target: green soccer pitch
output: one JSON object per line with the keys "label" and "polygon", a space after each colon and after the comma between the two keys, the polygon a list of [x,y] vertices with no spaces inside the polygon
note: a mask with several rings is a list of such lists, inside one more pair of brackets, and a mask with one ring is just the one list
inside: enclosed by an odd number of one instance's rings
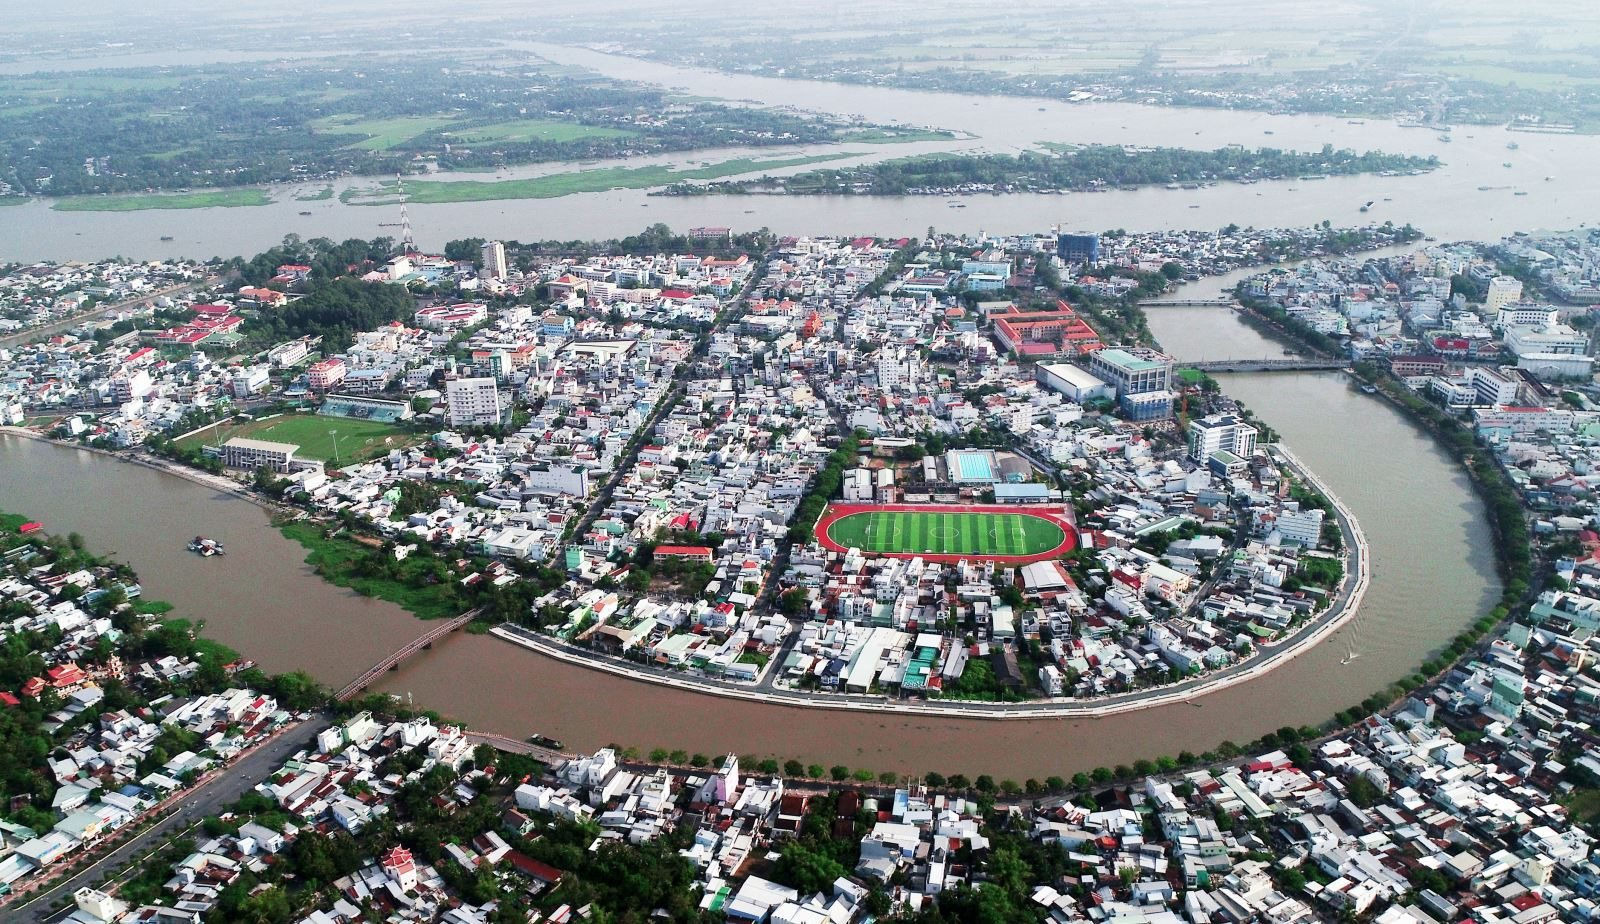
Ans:
{"label": "green soccer pitch", "polygon": [[985,512],[948,512],[871,511],[846,514],[826,524],[826,537],[839,546],[873,553],[1000,558],[1042,556],[1062,547],[1067,538],[1066,531],[1057,522],[1034,515]]}

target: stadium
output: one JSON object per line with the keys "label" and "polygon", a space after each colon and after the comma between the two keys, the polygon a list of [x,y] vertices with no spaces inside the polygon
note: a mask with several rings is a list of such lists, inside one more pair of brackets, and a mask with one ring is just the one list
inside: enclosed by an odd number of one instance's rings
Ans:
{"label": "stadium", "polygon": [[1045,509],[1000,505],[893,505],[836,503],[829,506],[814,530],[819,543],[832,551],[843,552],[853,548],[869,554],[950,563],[965,560],[989,560],[1011,564],[1023,564],[1057,558],[1077,548],[1078,534],[1068,511],[1059,508]]}

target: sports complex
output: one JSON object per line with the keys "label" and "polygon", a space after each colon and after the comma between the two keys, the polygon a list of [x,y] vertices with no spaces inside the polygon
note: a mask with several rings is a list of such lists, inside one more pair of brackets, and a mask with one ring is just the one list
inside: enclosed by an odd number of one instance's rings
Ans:
{"label": "sports complex", "polygon": [[853,547],[869,554],[905,558],[916,558],[945,563],[976,559],[1022,564],[1056,558],[1077,548],[1078,533],[1067,510],[1060,508],[1038,509],[1004,505],[962,505],[848,504],[830,504],[814,530],[820,545],[840,553]]}

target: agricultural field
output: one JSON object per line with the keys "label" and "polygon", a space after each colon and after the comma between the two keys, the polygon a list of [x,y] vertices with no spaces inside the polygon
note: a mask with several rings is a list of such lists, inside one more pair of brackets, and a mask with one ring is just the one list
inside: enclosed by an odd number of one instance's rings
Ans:
{"label": "agricultural field", "polygon": [[[239,423],[226,423],[179,440],[180,447],[193,448],[220,444],[237,437],[295,444],[301,446],[296,456],[315,460],[345,463],[370,458],[417,442],[420,437],[401,427],[374,421],[303,414],[292,414]],[[335,442],[338,452],[335,458]]]}
{"label": "agricultural field", "polygon": [[994,508],[930,507],[924,510],[905,507],[866,509],[837,505],[824,518],[817,532],[830,543],[841,548],[856,548],[865,552],[895,556],[952,557],[1038,560],[1060,554],[1073,548],[1068,526],[1055,517],[1033,513],[1003,512]]}
{"label": "agricultural field", "polygon": [[560,143],[589,139],[609,139],[638,137],[639,133],[631,130],[543,119],[525,119],[492,123],[446,131],[449,142],[457,144],[497,144],[538,141]]}
{"label": "agricultural field", "polygon": [[374,151],[384,151],[398,147],[424,133],[450,126],[457,118],[447,114],[368,119],[352,114],[325,117],[307,124],[317,134],[332,135],[357,134],[367,136],[363,139],[349,143],[345,147]]}

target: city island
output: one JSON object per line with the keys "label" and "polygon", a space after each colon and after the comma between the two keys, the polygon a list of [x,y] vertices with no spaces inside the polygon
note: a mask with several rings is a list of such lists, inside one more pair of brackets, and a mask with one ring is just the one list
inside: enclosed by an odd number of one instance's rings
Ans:
{"label": "city island", "polygon": [[[1599,768],[1587,746],[1600,575],[1586,489],[1593,412],[1586,386],[1592,232],[1419,247],[1411,228],[1370,228],[816,239],[663,229],[583,250],[467,239],[432,257],[402,241],[287,241],[252,260],[19,266],[5,276],[6,433],[187,478],[267,508],[322,578],[422,616],[413,641],[336,683],[272,673],[205,635],[205,617],[144,598],[136,573],[22,511],[3,518],[7,735],[14,754],[0,878],[16,920],[355,920],[374,912],[395,920],[1101,920],[1308,920],[1354,915],[1395,923],[1449,921],[1462,905],[1581,918]],[[1249,742],[1031,779],[817,764],[802,754],[712,754],[618,745],[580,753],[542,732],[468,728],[374,686],[460,628],[630,680],[777,704],[999,719],[1134,711],[1260,677],[1359,616],[1371,569],[1363,530],[1346,504],[1212,374],[1329,370],[1361,398],[1394,406],[1462,460],[1488,507],[1505,597],[1414,673],[1313,725],[1285,726]],[[1277,354],[1181,362],[1154,341],[1150,313],[1193,309],[1236,315],[1280,344]],[[252,553],[259,536],[162,536],[204,570]],[[1241,279],[1224,298],[1186,299],[1182,282],[1227,273]]]}

